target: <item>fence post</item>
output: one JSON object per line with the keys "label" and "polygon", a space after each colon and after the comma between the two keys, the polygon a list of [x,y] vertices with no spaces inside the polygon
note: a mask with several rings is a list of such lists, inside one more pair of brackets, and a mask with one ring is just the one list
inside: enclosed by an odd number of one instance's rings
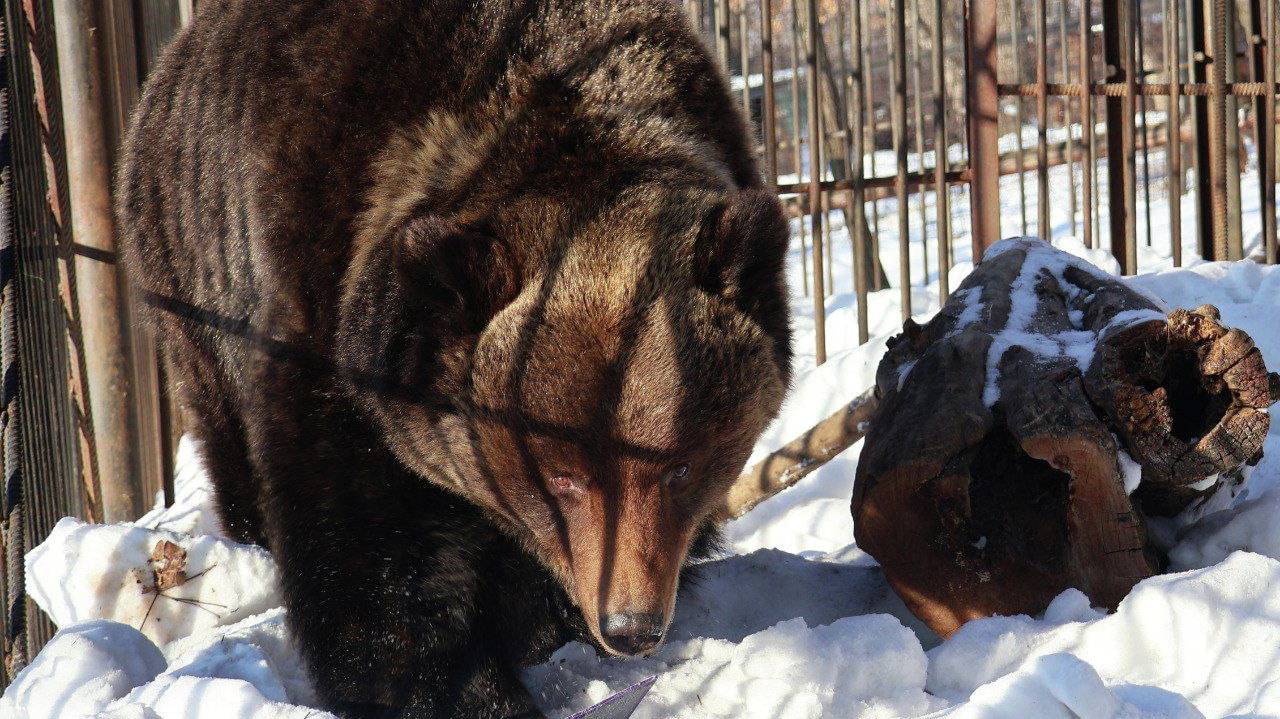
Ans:
{"label": "fence post", "polygon": [[75,266],[82,328],[104,519],[109,522],[132,520],[141,514],[143,507],[139,477],[139,459],[130,344],[122,310],[123,295],[115,260],[115,231],[110,189],[111,165],[101,59],[97,43],[98,3],[84,0],[57,0],[53,3],[63,106],[72,233],[76,246]]}
{"label": "fence post", "polygon": [[1134,99],[1136,84],[1134,68],[1131,7],[1128,0],[1102,3],[1104,51],[1107,83],[1125,83],[1124,96],[1106,98],[1108,205],[1110,220],[1110,247],[1112,255],[1119,261],[1123,275],[1136,273],[1136,196],[1134,146]]}
{"label": "fence post", "polygon": [[996,0],[965,0],[966,60],[966,86],[968,110],[967,120],[970,149],[970,174],[971,232],[974,262],[978,261],[985,249],[1000,238],[999,169],[1000,162],[998,140],[999,101],[997,93],[997,15]]}

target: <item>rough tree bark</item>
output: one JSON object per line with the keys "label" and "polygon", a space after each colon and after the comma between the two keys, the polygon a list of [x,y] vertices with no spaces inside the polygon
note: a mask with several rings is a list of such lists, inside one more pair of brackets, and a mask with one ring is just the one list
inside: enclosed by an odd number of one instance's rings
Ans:
{"label": "rough tree bark", "polygon": [[[1264,410],[1280,393],[1246,334],[1220,326],[1213,308],[1164,314],[1157,305],[1122,282],[1036,239],[1002,242],[991,250],[934,319],[923,326],[907,321],[877,370],[878,405],[860,459],[852,506],[857,544],[877,559],[908,608],[944,637],[969,619],[994,614],[1034,613],[1067,587],[1081,588],[1097,604],[1114,607],[1136,583],[1157,571],[1162,560],[1148,544],[1143,513],[1173,514],[1224,486],[1247,462],[1257,462],[1269,420]],[[1126,490],[1122,450],[1142,466],[1142,484],[1132,498]]]}

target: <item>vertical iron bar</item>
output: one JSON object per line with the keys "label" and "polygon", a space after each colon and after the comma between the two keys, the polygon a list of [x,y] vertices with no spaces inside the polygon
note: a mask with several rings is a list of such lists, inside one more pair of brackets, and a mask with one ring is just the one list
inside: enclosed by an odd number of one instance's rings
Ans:
{"label": "vertical iron bar", "polygon": [[1210,87],[1208,137],[1210,160],[1211,189],[1209,193],[1212,216],[1212,256],[1205,258],[1218,260],[1229,259],[1228,240],[1228,200],[1227,141],[1228,121],[1225,85],[1228,79],[1228,66],[1232,51],[1227,47],[1226,0],[1210,0],[1210,5],[1206,9],[1210,37],[1209,52],[1210,56],[1209,81]]}
{"label": "vertical iron bar", "polygon": [[1179,59],[1180,48],[1179,41],[1181,0],[1166,0],[1165,45],[1166,64],[1169,89],[1169,106],[1166,120],[1167,140],[1166,144],[1167,190],[1169,201],[1172,261],[1175,267],[1182,266],[1182,232],[1181,203],[1182,199],[1181,130],[1181,73]]}
{"label": "vertical iron bar", "polygon": [[[1015,96],[1010,99],[1015,108],[1015,137],[1016,159],[1015,165],[1017,177],[1020,202],[1021,235],[1027,235],[1029,228],[1027,216],[1027,196],[1024,171],[1025,149],[1023,140],[1024,114],[1024,102],[1022,96]],[[1022,68],[1019,49],[1022,40],[1018,7],[1019,0],[1009,0],[1009,15],[1011,26],[1011,40],[1012,80],[1016,83],[1021,82]]]}
{"label": "vertical iron bar", "polygon": [[[144,506],[139,480],[141,464],[136,440],[137,418],[133,392],[133,370],[128,329],[124,324],[123,295],[116,265],[81,256],[75,262],[82,330],[86,347],[93,348],[86,356],[104,519],[108,522],[131,521],[142,514]],[[54,0],[68,173],[70,180],[71,225],[75,243],[111,254],[115,253],[115,231],[110,192],[111,167],[108,126],[101,59],[97,44],[98,4],[81,0]]]}
{"label": "vertical iron bar", "polygon": [[716,40],[715,44],[718,57],[726,74],[730,73],[730,13],[729,0],[716,0],[715,11]]}
{"label": "vertical iron bar", "polygon": [[1049,192],[1048,140],[1047,136],[1049,99],[1048,94],[1048,52],[1047,11],[1046,0],[1036,0],[1036,13],[1035,34],[1037,46],[1036,65],[1036,77],[1038,93],[1037,102],[1037,129],[1038,235],[1046,241],[1052,241]]}
{"label": "vertical iron bar", "polygon": [[1218,0],[1216,10],[1222,20],[1223,43],[1225,64],[1224,98],[1224,138],[1226,142],[1226,151],[1223,164],[1227,184],[1225,220],[1228,252],[1226,260],[1243,260],[1243,244],[1241,220],[1241,161],[1244,157],[1241,128],[1238,121],[1239,99],[1229,88],[1229,84],[1238,81],[1237,54],[1237,0]]}
{"label": "vertical iron bar", "polygon": [[863,0],[853,0],[849,32],[851,54],[851,85],[848,92],[850,121],[848,125],[852,134],[852,150],[850,160],[850,176],[852,180],[850,211],[845,215],[853,219],[853,227],[850,231],[853,245],[854,287],[857,300],[857,328],[859,345],[869,340],[868,295],[868,281],[871,262],[865,217],[865,181],[864,154],[865,150],[864,123],[865,108],[863,86],[866,82],[865,69],[862,60],[863,28],[862,24]]}
{"label": "vertical iron bar", "polygon": [[970,194],[973,261],[978,263],[985,249],[1000,238],[999,173],[997,67],[997,23],[996,0],[965,0],[966,16],[966,90],[968,109],[969,154],[971,173]]}
{"label": "vertical iron bar", "polygon": [[749,36],[749,21],[744,0],[738,13],[739,23],[741,76],[743,82],[742,95],[743,111],[748,124],[748,128],[753,128],[751,106],[751,90],[749,82],[750,53]]}
{"label": "vertical iron bar", "polygon": [[[1269,128],[1274,125],[1274,117],[1270,114],[1274,95],[1274,85],[1270,85],[1270,93],[1255,97],[1255,144],[1257,152],[1260,209],[1262,216],[1262,247],[1264,251],[1272,244],[1275,234],[1275,187],[1270,168],[1274,161],[1275,151]],[[1271,47],[1269,43],[1269,17],[1264,17],[1262,0],[1250,0],[1250,14],[1253,82],[1271,82]],[[1274,7],[1274,2],[1268,2],[1268,15]]]}
{"label": "vertical iron bar", "polygon": [[[1213,137],[1209,97],[1205,94],[1189,97],[1194,131],[1194,149],[1197,250],[1201,258],[1207,260],[1215,259],[1215,239],[1213,197],[1214,192],[1213,149]],[[1190,79],[1192,83],[1203,84],[1209,81],[1210,28],[1205,25],[1211,14],[1205,0],[1188,0],[1188,11],[1186,19],[1189,57],[1191,62]]]}
{"label": "vertical iron bar", "polygon": [[[1149,165],[1150,157],[1149,149],[1150,137],[1148,122],[1148,104],[1146,93],[1141,93],[1138,98],[1140,115],[1142,119],[1142,148],[1144,216],[1146,227],[1145,236],[1146,246],[1151,247],[1153,242],[1152,233],[1150,190],[1151,186]],[[1141,0],[1133,0],[1137,51],[1137,65],[1134,78],[1146,83],[1146,60],[1144,27]]]}
{"label": "vertical iron bar", "polygon": [[1134,70],[1131,7],[1129,2],[1103,2],[1104,55],[1108,64],[1109,82],[1124,82],[1125,90],[1123,97],[1107,97],[1108,197],[1111,236],[1110,241],[1111,251],[1120,263],[1124,275],[1136,273],[1136,226],[1134,212],[1136,205],[1134,146],[1134,100],[1136,88]]}
{"label": "vertical iron bar", "polygon": [[1265,55],[1265,81],[1267,85],[1267,95],[1265,124],[1269,150],[1259,170],[1265,182],[1266,191],[1262,205],[1264,233],[1264,254],[1266,262],[1274,265],[1280,260],[1277,256],[1278,247],[1275,186],[1277,179],[1277,117],[1277,78],[1276,65],[1278,58],[1275,45],[1280,39],[1280,9],[1274,1],[1267,4]]}
{"label": "vertical iron bar", "polygon": [[806,20],[808,39],[806,50],[806,82],[808,99],[808,130],[810,186],[809,191],[812,231],[813,265],[813,287],[816,364],[822,365],[826,358],[824,274],[823,269],[823,198],[821,184],[821,162],[819,140],[821,133],[818,99],[818,70],[817,53],[819,28],[816,0],[806,0]]}
{"label": "vertical iron bar", "polygon": [[776,185],[778,172],[777,160],[776,91],[774,73],[774,55],[772,17],[772,0],[760,0],[761,18],[762,72],[763,81],[762,136],[764,147],[764,161],[767,180],[770,186]]}
{"label": "vertical iron bar", "polygon": [[[803,180],[803,167],[800,124],[801,100],[799,81],[800,64],[799,53],[800,42],[798,24],[798,0],[791,0],[791,51],[790,55],[792,72],[791,79],[792,103],[792,152],[797,184]],[[808,230],[802,213],[798,221],[800,238],[802,273],[802,287],[805,297],[810,296],[807,239]]]}
{"label": "vertical iron bar", "polygon": [[894,185],[897,201],[900,301],[904,321],[912,315],[911,296],[909,234],[909,214],[907,190],[908,158],[906,136],[907,129],[906,64],[906,0],[893,0],[892,53],[893,57],[891,122],[896,164]]}
{"label": "vertical iron bar", "polygon": [[1092,59],[1091,0],[1080,0],[1079,34],[1079,78],[1084,91],[1081,98],[1081,115],[1083,159],[1081,164],[1082,230],[1082,241],[1086,247],[1095,248],[1097,244],[1095,234],[1094,213],[1096,206],[1094,194],[1094,179],[1096,167],[1096,150],[1095,117],[1092,92]]}
{"label": "vertical iron bar", "polygon": [[912,33],[912,44],[916,50],[912,66],[912,78],[914,86],[914,146],[917,157],[917,170],[921,177],[916,195],[918,199],[921,228],[922,286],[927,287],[930,282],[929,275],[929,256],[928,245],[926,189],[923,179],[925,173],[924,150],[923,88],[921,71],[922,57],[920,0],[912,0],[914,13]]}
{"label": "vertical iron bar", "polygon": [[[1076,157],[1071,106],[1071,99],[1064,96],[1061,100],[1065,131],[1065,154],[1069,188],[1068,199],[1068,207],[1070,231],[1072,235],[1078,237],[1077,206],[1077,189],[1075,167]],[[1067,0],[1059,0],[1058,30],[1059,46],[1059,68],[1063,77],[1063,82],[1069,82],[1068,40],[1067,29],[1068,24],[1067,7]]]}
{"label": "vertical iron bar", "polygon": [[[870,131],[871,141],[869,150],[870,160],[870,177],[878,176],[877,138],[878,124],[876,120],[874,99],[872,94],[876,70],[871,62],[870,45],[869,40],[861,45],[862,61],[865,72],[866,80],[863,84],[864,101],[870,122]],[[871,202],[872,224],[872,231],[869,239],[871,260],[868,270],[872,278],[871,288],[877,291],[886,289],[888,279],[875,269],[880,263],[879,239],[880,223],[879,200],[874,198]],[[863,6],[866,14],[863,20],[864,26],[870,31],[871,7],[874,0],[868,0]]]}
{"label": "vertical iron bar", "polygon": [[946,125],[945,40],[943,29],[943,0],[934,0],[934,23],[932,64],[934,97],[934,151],[935,209],[937,220],[937,228],[939,279],[939,304],[945,304],[949,296],[949,272],[951,265],[951,250],[952,234],[949,205],[950,193],[946,178],[948,163],[948,146]]}

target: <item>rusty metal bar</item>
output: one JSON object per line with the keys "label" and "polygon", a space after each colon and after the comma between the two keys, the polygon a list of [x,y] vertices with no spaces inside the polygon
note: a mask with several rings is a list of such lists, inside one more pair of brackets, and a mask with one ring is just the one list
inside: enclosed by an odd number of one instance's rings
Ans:
{"label": "rusty metal bar", "polygon": [[[1227,260],[1243,260],[1243,243],[1241,221],[1241,194],[1240,161],[1243,156],[1241,139],[1242,135],[1239,126],[1237,97],[1224,93],[1223,129],[1226,151],[1222,158],[1227,184],[1225,221],[1226,219]],[[1236,34],[1237,12],[1236,0],[1215,0],[1215,14],[1221,19],[1223,40],[1222,47],[1224,79],[1223,88],[1237,80]]]}
{"label": "rusty metal bar", "polygon": [[[912,44],[915,49],[914,61],[911,63],[914,92],[912,96],[914,100],[914,147],[917,158],[919,172],[923,173],[925,168],[924,151],[923,87],[921,69],[922,54],[920,0],[912,0],[912,8],[914,13],[912,32]],[[926,194],[922,191],[917,193],[921,226],[921,248],[923,286],[927,287],[930,282],[929,275],[929,262]]]}
{"label": "rusty metal bar", "polygon": [[[871,41],[869,39],[859,46],[862,57],[862,65],[865,69],[866,79],[862,87],[864,106],[871,120],[870,169],[870,176],[874,178],[878,173],[876,123],[874,113],[873,90],[875,74],[870,58]],[[872,200],[871,205],[872,225],[869,239],[871,261],[868,268],[872,280],[871,289],[877,291],[885,289],[887,285],[887,278],[879,271],[880,257],[879,245],[880,223],[879,202]],[[862,21],[865,28],[871,29],[871,6],[874,0],[869,0],[862,4],[864,14]]]}
{"label": "rusty metal bar", "polygon": [[[1019,50],[1021,43],[1020,15],[1018,11],[1018,0],[1009,0],[1009,15],[1011,27],[1010,31],[1011,37],[1010,49],[1014,76],[1020,79],[1022,66]],[[1015,113],[1015,145],[1019,158],[1025,153],[1023,137],[1024,117],[1024,106],[1021,99],[1014,99]],[[1020,201],[1020,209],[1021,235],[1027,235],[1029,228],[1027,216],[1027,197],[1025,175],[1018,175],[1018,186]]]}
{"label": "rusty metal bar", "polygon": [[729,0],[715,0],[714,20],[715,24],[715,46],[718,57],[727,75],[730,70],[730,21],[730,11]]}
{"label": "rusty metal bar", "polygon": [[897,202],[899,275],[901,312],[904,320],[912,315],[911,298],[908,197],[905,179],[908,172],[907,123],[906,0],[893,0],[892,61],[892,90],[893,102],[890,108],[893,142],[896,163],[895,192]]}
{"label": "rusty metal bar", "polygon": [[1169,91],[1168,100],[1169,105],[1166,126],[1166,139],[1167,191],[1169,198],[1171,249],[1172,260],[1175,267],[1182,267],[1182,232],[1181,203],[1182,199],[1181,130],[1181,73],[1179,61],[1180,46],[1179,41],[1181,0],[1165,0],[1165,57]]}
{"label": "rusty metal bar", "polygon": [[[131,114],[140,94],[140,79],[177,27],[176,7],[163,3],[135,3],[131,0],[100,0],[98,33],[106,107],[108,148],[113,158],[119,153]],[[148,326],[134,320],[135,310],[127,298],[132,296],[130,276],[121,274],[121,296],[125,298],[122,323],[128,333],[133,379],[131,400],[135,406],[135,437],[138,444],[139,473],[136,479],[145,503],[162,490],[172,474],[173,464],[172,427],[165,423],[171,418],[161,405],[171,401],[161,379],[159,342]]]}
{"label": "rusty metal bar", "polygon": [[[1148,119],[1147,93],[1140,93],[1138,98],[1139,110],[1142,121],[1143,196],[1146,246],[1152,247],[1152,232],[1150,190],[1150,156],[1149,152],[1150,138]],[[1146,66],[1145,40],[1142,21],[1141,0],[1133,0],[1133,17],[1138,19],[1134,23],[1136,35],[1137,59],[1136,78],[1141,78],[1145,84]]]}
{"label": "rusty metal bar", "polygon": [[[1229,96],[1246,97],[1268,96],[1268,84],[1264,82],[1229,82],[1224,85],[1224,94]],[[1003,96],[1037,97],[1041,94],[1038,83],[1002,83],[997,86],[998,94]],[[1090,95],[1105,97],[1124,97],[1130,94],[1125,83],[1090,83]],[[1084,95],[1083,85],[1079,83],[1046,83],[1046,93],[1050,96],[1080,97]],[[1132,94],[1136,96],[1165,96],[1169,93],[1168,83],[1144,83],[1134,86]],[[1209,96],[1215,92],[1213,85],[1206,83],[1181,83],[1181,94],[1191,96]],[[1272,83],[1271,87],[1280,92],[1280,88]]]}
{"label": "rusty metal bar", "polygon": [[[1081,185],[1082,213],[1082,241],[1086,247],[1093,248],[1097,246],[1094,218],[1096,207],[1094,178],[1096,170],[1096,149],[1095,114],[1091,94],[1081,92],[1081,119],[1083,152]],[[1079,76],[1081,88],[1090,87],[1092,83],[1092,61],[1091,0],[1081,0],[1079,24]]]}
{"label": "rusty metal bar", "polygon": [[778,178],[777,153],[776,102],[776,91],[774,74],[773,20],[772,0],[760,0],[761,20],[762,73],[763,83],[762,136],[764,147],[764,161],[767,180],[769,185],[776,185]]}
{"label": "rusty metal bar", "polygon": [[1046,91],[1048,76],[1048,57],[1047,8],[1045,0],[1036,0],[1036,15],[1035,32],[1037,47],[1036,67],[1037,83],[1041,91],[1037,104],[1037,136],[1038,230],[1040,237],[1047,241],[1052,241],[1052,232],[1050,212],[1048,165],[1048,95]]}
{"label": "rusty metal bar", "polygon": [[[878,190],[875,194],[878,199],[885,199],[892,197],[898,178],[894,176],[864,178],[859,182],[851,178],[836,180],[823,180],[820,184],[824,192],[850,191],[857,183],[865,190]],[[909,190],[924,186],[935,186],[936,178],[932,173],[907,173],[905,180]],[[945,172],[945,184],[966,184],[971,181],[972,173],[967,169],[956,169]],[[777,185],[778,192],[783,195],[805,193],[810,186],[809,180],[793,183],[785,183]],[[1003,174],[1012,174],[1016,172],[1013,165],[1002,161]]]}
{"label": "rusty metal bar", "polygon": [[1125,82],[1126,92],[1122,97],[1108,97],[1106,103],[1108,159],[1108,206],[1110,217],[1110,249],[1121,265],[1123,275],[1135,274],[1137,267],[1136,226],[1134,212],[1136,201],[1134,146],[1134,100],[1136,89],[1133,55],[1133,26],[1130,3],[1123,0],[1117,2],[1102,2],[1104,53],[1111,81]]}
{"label": "rusty metal bar", "polygon": [[[1255,143],[1257,150],[1260,211],[1262,216],[1262,243],[1264,252],[1274,244],[1276,236],[1275,191],[1274,174],[1271,169],[1275,161],[1275,147],[1273,137],[1275,121],[1274,111],[1275,93],[1268,97],[1258,96],[1255,100]],[[1270,31],[1272,25],[1270,16],[1274,11],[1276,2],[1266,2],[1267,10],[1265,16],[1261,0],[1250,0],[1251,47],[1253,80],[1266,82],[1273,81],[1274,67]]]}
{"label": "rusty metal bar", "polygon": [[849,175],[851,182],[849,201],[853,226],[850,230],[853,254],[853,281],[857,305],[857,334],[859,345],[869,340],[868,290],[871,261],[865,211],[866,202],[864,157],[865,149],[864,122],[865,108],[863,87],[867,82],[861,48],[863,41],[863,0],[853,0],[853,5],[849,18],[849,38],[851,51],[848,96],[846,106],[849,116],[852,139],[851,165]]}
{"label": "rusty metal bar", "polygon": [[966,54],[966,91],[970,163],[973,178],[970,189],[971,229],[974,262],[978,261],[986,248],[1000,238],[998,121],[999,105],[997,91],[997,23],[996,0],[965,0]]}
{"label": "rusty metal bar", "polygon": [[937,219],[939,282],[939,304],[945,304],[949,296],[949,273],[951,265],[952,232],[949,207],[950,191],[945,180],[948,166],[948,147],[946,121],[945,41],[943,29],[943,0],[934,0],[934,22],[932,66],[934,95],[934,153],[935,210]]}
{"label": "rusty metal bar", "polygon": [[[1263,197],[1262,207],[1264,227],[1264,256],[1267,263],[1275,264],[1279,261],[1277,227],[1275,185],[1277,181],[1277,118],[1277,103],[1276,92],[1271,92],[1267,99],[1265,121],[1266,133],[1270,150],[1265,156],[1265,164],[1261,165],[1259,170],[1266,184],[1266,193]],[[1266,20],[1265,63],[1265,79],[1268,87],[1275,87],[1277,70],[1276,65],[1280,55],[1276,51],[1276,46],[1280,39],[1280,10],[1274,1],[1269,4]]]}
{"label": "rusty metal bar", "polygon": [[[1210,120],[1209,93],[1192,97],[1190,101],[1194,128],[1194,147],[1197,250],[1201,258],[1208,260],[1215,259],[1215,238],[1213,203],[1214,185],[1211,146],[1213,137]],[[1209,29],[1205,24],[1210,15],[1205,4],[1206,0],[1188,0],[1189,10],[1186,19],[1192,84],[1208,86],[1210,46]]]}
{"label": "rusty metal bar", "polygon": [[[825,275],[824,288],[826,297],[832,296],[834,289],[832,250],[829,234],[830,230],[830,218],[826,216],[824,208],[822,233],[817,239],[824,253],[824,260],[822,266]],[[817,137],[818,155],[819,161],[818,178],[824,175],[829,164],[829,152],[826,135],[822,115],[824,107],[819,105],[819,131]],[[819,72],[824,74],[827,70],[822,51],[824,47],[819,37]],[[818,96],[821,100],[822,93],[820,84]],[[821,24],[819,24],[819,33],[821,33]]]}
{"label": "rusty metal bar", "polygon": [[1227,156],[1228,148],[1227,137],[1228,121],[1225,88],[1228,78],[1229,52],[1227,44],[1228,31],[1226,27],[1227,15],[1225,0],[1209,0],[1206,10],[1210,39],[1209,50],[1210,63],[1209,78],[1213,91],[1209,96],[1208,141],[1210,160],[1211,189],[1209,193],[1212,224],[1212,254],[1205,259],[1229,259],[1227,226],[1229,210]]}
{"label": "rusty metal bar", "polygon": [[[133,370],[119,274],[114,264],[78,255],[75,264],[84,343],[93,350],[85,354],[104,519],[109,522],[135,520],[145,508],[139,484],[140,460],[136,439],[137,419],[133,396]],[[54,5],[69,181],[72,232],[77,244],[108,254],[115,253],[115,233],[110,192],[111,160],[100,51],[97,43],[98,3],[84,0],[54,0]]]}
{"label": "rusty metal bar", "polygon": [[819,143],[821,132],[818,102],[818,62],[817,53],[819,28],[816,0],[806,0],[806,24],[809,41],[805,52],[807,77],[809,158],[811,225],[812,223],[814,324],[815,330],[815,364],[822,365],[826,359],[825,314],[825,298],[823,268],[823,212],[821,180],[821,161]]}
{"label": "rusty metal bar", "polygon": [[[799,80],[800,70],[799,50],[800,46],[798,23],[798,0],[791,0],[791,51],[790,56],[792,72],[791,77],[792,111],[792,146],[793,162],[797,183],[802,179],[803,171],[800,125],[801,100]],[[803,292],[806,297],[810,296],[807,239],[808,230],[802,217],[799,223],[799,234]]]}
{"label": "rusty metal bar", "polygon": [[749,21],[744,2],[737,13],[739,21],[740,49],[741,76],[743,81],[742,94],[743,111],[749,127],[751,127],[751,90],[749,81],[750,71]]}
{"label": "rusty metal bar", "polygon": [[[1069,98],[1062,98],[1064,125],[1066,132],[1066,154],[1068,158],[1067,171],[1069,188],[1068,201],[1069,224],[1071,234],[1078,237],[1077,206],[1077,188],[1074,162],[1072,160],[1076,155],[1073,136],[1071,102]],[[1058,4],[1059,11],[1058,22],[1059,54],[1059,67],[1065,79],[1069,72],[1067,33],[1067,0],[1061,0]]]}

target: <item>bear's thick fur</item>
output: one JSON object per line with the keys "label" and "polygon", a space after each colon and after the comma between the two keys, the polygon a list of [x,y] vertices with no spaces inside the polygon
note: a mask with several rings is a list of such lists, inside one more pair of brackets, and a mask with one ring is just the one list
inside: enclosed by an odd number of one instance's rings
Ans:
{"label": "bear's thick fur", "polygon": [[720,71],[672,0],[207,0],[150,76],[127,142],[118,191],[125,263],[162,340],[169,369],[211,472],[222,521],[231,537],[267,545],[278,559],[288,621],[324,701],[345,717],[506,717],[538,714],[517,673],[571,637],[588,637],[615,655],[640,654],[657,646],[671,618],[681,567],[708,547],[709,518],[780,403],[789,377],[790,342],[782,267],[788,232],[775,198],[762,185],[741,119]]}

